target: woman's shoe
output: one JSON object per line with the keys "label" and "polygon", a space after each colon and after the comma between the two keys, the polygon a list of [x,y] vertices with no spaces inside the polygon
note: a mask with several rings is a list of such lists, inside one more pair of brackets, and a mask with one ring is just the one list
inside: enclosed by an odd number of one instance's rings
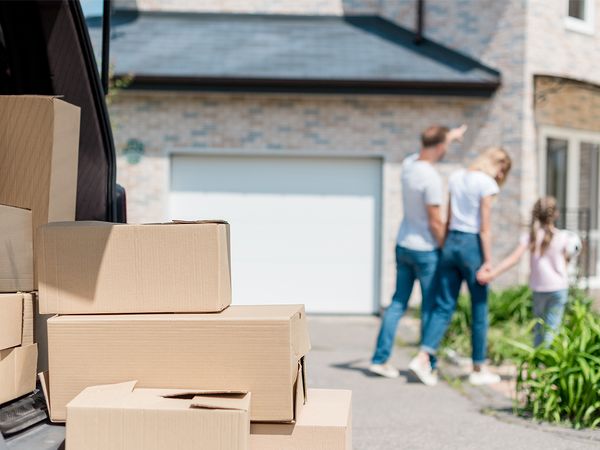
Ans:
{"label": "woman's shoe", "polygon": [[418,356],[411,360],[409,367],[410,371],[424,384],[428,386],[435,386],[438,381],[437,373],[433,371],[429,362],[425,362]]}

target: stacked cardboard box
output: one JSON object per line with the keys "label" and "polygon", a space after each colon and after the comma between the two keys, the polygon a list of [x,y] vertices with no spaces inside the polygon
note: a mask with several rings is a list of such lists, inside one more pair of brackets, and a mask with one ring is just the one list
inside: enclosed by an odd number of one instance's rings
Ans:
{"label": "stacked cardboard box", "polygon": [[[67,444],[70,449],[118,448],[165,448],[163,437],[177,447],[180,438],[194,448],[228,449],[315,448],[309,436],[322,437],[322,449],[350,448],[350,394],[344,391],[316,391],[312,411],[307,393],[304,358],[311,348],[303,305],[231,306],[231,285],[229,225],[221,220],[164,224],[131,225],[90,222],[52,223],[39,228],[37,256],[41,313],[57,315],[48,320],[49,364],[48,397],[52,421],[67,421]],[[255,440],[250,436],[249,422],[270,424],[257,428]],[[131,421],[134,433],[125,435],[119,430]],[[148,442],[142,437],[149,432],[163,436]],[[314,412],[330,409],[326,417]],[[180,419],[187,427],[175,425]]]}
{"label": "stacked cardboard box", "polygon": [[77,176],[80,109],[54,97],[40,96],[0,96],[0,405],[34,391],[38,363],[38,336],[44,342],[45,335],[35,333],[43,324],[34,319],[37,307],[36,282],[33,254],[35,229],[40,225],[55,220],[74,220]]}

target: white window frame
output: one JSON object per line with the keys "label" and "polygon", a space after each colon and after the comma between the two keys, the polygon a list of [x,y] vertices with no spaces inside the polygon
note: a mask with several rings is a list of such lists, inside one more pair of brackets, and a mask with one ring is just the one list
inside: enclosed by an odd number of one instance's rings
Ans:
{"label": "white window frame", "polygon": [[585,0],[584,7],[584,20],[569,16],[569,0],[565,0],[565,15],[564,22],[567,30],[581,33],[591,35],[595,34],[595,0]]}
{"label": "white window frame", "polygon": [[[538,170],[539,178],[538,192],[539,196],[546,196],[546,188],[547,138],[558,139],[567,141],[567,171],[566,202],[567,208],[578,208],[579,202],[580,149],[582,142],[600,143],[600,132],[591,132],[580,130],[551,126],[543,126],[539,128],[538,137]],[[591,264],[597,263],[596,277],[587,278],[587,286],[595,289],[600,288],[600,258],[597,262],[591,261]],[[600,230],[591,230],[589,238],[600,243]],[[598,210],[600,215],[600,194],[599,199]],[[566,224],[567,228],[571,228],[570,224]],[[600,174],[600,160],[598,169]]]}

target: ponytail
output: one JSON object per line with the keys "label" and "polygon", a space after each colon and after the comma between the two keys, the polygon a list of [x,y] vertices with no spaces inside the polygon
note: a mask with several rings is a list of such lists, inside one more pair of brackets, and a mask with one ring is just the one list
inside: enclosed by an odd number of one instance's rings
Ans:
{"label": "ponytail", "polygon": [[554,235],[553,226],[555,220],[558,212],[556,199],[552,197],[544,197],[539,199],[535,204],[532,211],[532,217],[530,227],[530,252],[535,252],[537,245],[537,233],[540,228],[544,231],[544,237],[540,246],[540,255],[543,255],[548,248]]}

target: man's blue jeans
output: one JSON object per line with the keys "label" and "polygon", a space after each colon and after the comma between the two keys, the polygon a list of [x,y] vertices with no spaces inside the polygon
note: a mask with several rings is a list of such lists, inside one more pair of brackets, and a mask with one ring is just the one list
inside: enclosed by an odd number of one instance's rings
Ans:
{"label": "man's blue jeans", "polygon": [[435,284],[435,277],[439,256],[439,251],[417,251],[398,246],[396,246],[396,260],[397,268],[396,289],[390,305],[386,310],[382,319],[381,326],[377,341],[377,346],[372,359],[373,364],[383,364],[389,359],[394,343],[398,323],[406,310],[415,280],[419,279],[422,295],[422,318],[421,333],[423,329],[423,324],[428,320],[433,307],[433,296],[431,291]]}
{"label": "man's blue jeans", "polygon": [[533,308],[534,316],[543,320],[543,324],[536,324],[534,331],[535,332],[534,343],[536,347],[542,344],[549,345],[554,338],[555,333],[560,326],[568,297],[568,289],[551,292],[533,292]]}
{"label": "man's blue jeans", "polygon": [[452,230],[449,233],[441,253],[438,271],[438,284],[435,297],[435,307],[424,332],[421,349],[431,355],[435,355],[441,341],[448,327],[456,306],[462,282],[466,281],[471,297],[472,319],[472,356],[474,364],[484,364],[486,357],[488,318],[488,287],[479,284],[476,279],[476,274],[483,263],[483,257],[480,239],[478,234],[466,233]]}

